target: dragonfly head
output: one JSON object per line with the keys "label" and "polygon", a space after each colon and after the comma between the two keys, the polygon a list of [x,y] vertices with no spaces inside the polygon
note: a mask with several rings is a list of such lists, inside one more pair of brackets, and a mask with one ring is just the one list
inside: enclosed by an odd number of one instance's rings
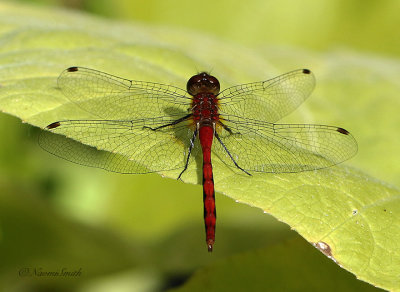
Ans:
{"label": "dragonfly head", "polygon": [[211,93],[215,95],[219,93],[220,89],[220,85],[218,79],[213,76],[207,74],[207,73],[203,72],[201,73],[193,76],[188,80],[187,85],[187,90],[189,94],[193,96],[199,93]]}

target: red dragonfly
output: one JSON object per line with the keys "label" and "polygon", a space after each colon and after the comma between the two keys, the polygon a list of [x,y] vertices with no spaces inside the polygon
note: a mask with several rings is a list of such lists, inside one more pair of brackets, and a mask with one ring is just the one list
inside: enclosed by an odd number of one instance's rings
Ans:
{"label": "red dragonfly", "polygon": [[212,251],[215,240],[216,213],[214,184],[211,158],[220,160],[227,166],[249,175],[253,172],[274,173],[291,173],[314,170],[333,166],[348,159],[357,153],[357,144],[352,135],[345,129],[333,126],[305,124],[279,124],[275,122],[292,112],[309,96],[315,85],[315,78],[309,69],[296,70],[269,80],[232,86],[220,92],[219,80],[205,72],[195,75],[188,80],[186,91],[170,85],[125,79],[95,70],[81,67],[70,67],[61,73],[58,79],[58,85],[67,98],[92,115],[95,119],[85,120],[65,120],[51,123],[39,137],[39,145],[50,153],[75,163],[100,168],[119,173],[142,173],[159,172],[180,169],[179,179],[193,160],[202,154],[203,168],[203,188],[204,218],[208,251]]}

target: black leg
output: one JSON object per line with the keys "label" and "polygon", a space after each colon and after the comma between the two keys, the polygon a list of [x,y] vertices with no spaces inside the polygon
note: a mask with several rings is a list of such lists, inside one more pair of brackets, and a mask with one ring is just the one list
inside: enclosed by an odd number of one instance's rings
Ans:
{"label": "black leg", "polygon": [[231,134],[233,134],[232,130],[226,125],[219,120],[218,123],[227,131]]}
{"label": "black leg", "polygon": [[168,124],[167,124],[154,128],[149,127],[145,126],[142,128],[145,128],[155,131],[166,127],[175,125],[181,122],[186,120],[192,116],[192,114],[189,114],[172,122]]}
{"label": "black leg", "polygon": [[245,170],[239,166],[230,153],[226,147],[221,140],[218,134],[215,131],[215,136],[220,143],[223,147],[235,165],[236,167],[248,175],[250,176],[252,175]]}
{"label": "black leg", "polygon": [[196,129],[198,128],[196,128],[190,141],[190,143],[188,155],[186,161],[185,166],[181,173],[179,175],[177,179],[180,179],[182,175],[186,170],[188,166],[189,161],[191,153],[192,150],[194,146],[194,142],[197,135],[198,130]]}

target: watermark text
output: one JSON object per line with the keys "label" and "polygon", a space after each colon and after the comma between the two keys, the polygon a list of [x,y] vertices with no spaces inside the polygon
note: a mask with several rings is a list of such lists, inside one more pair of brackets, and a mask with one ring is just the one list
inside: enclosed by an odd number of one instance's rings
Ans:
{"label": "watermark text", "polygon": [[82,276],[82,268],[72,269],[66,268],[64,267],[59,269],[47,270],[45,268],[39,267],[26,267],[19,269],[18,274],[21,277],[78,277]]}

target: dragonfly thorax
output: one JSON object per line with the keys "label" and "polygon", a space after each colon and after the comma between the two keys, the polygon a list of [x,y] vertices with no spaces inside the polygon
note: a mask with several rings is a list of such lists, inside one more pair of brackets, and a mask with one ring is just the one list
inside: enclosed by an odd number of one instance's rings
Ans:
{"label": "dragonfly thorax", "polygon": [[214,94],[210,93],[199,93],[195,95],[194,94],[192,104],[192,109],[193,119],[196,124],[198,123],[201,125],[207,125],[205,124],[211,125],[219,120],[218,107],[218,99]]}

